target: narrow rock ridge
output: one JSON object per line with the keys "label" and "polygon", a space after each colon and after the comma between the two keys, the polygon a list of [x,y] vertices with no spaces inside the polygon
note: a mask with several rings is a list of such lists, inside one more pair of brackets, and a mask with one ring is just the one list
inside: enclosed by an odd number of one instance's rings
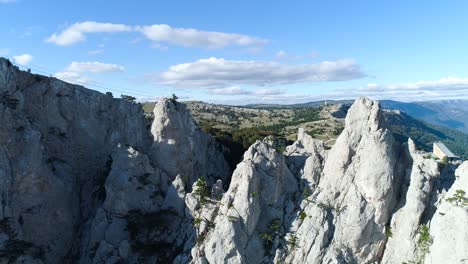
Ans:
{"label": "narrow rock ridge", "polygon": [[[60,81],[20,71],[6,60],[0,59],[0,201],[0,262],[5,263],[337,263],[400,263],[404,262],[459,263],[467,259],[468,200],[464,192],[468,191],[468,161],[460,165],[438,163],[416,149],[413,141],[403,144],[396,141],[386,127],[379,104],[366,98],[358,98],[348,111],[344,129],[331,150],[325,150],[323,143],[300,130],[297,141],[280,154],[268,139],[256,141],[246,152],[243,159],[231,176],[227,162],[223,158],[223,148],[212,138],[198,129],[184,104],[165,99],[155,104],[155,121],[149,125],[139,105]],[[222,186],[230,181],[227,191]]]}

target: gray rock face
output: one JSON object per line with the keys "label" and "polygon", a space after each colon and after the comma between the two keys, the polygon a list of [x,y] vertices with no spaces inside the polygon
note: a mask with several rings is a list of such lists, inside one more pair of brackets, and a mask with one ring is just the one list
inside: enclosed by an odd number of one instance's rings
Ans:
{"label": "gray rock face", "polygon": [[175,103],[168,99],[163,99],[156,104],[154,111],[155,119],[151,128],[151,131],[154,137],[154,142],[151,150],[152,158],[156,166],[160,168],[167,173],[170,179],[174,179],[176,175],[181,175],[182,179],[188,188],[201,176],[207,177],[212,184],[218,179],[227,180],[231,174],[229,166],[225,160],[223,154],[223,147],[215,141],[212,137],[198,129],[190,113],[184,104]]}
{"label": "gray rock face", "polygon": [[433,241],[425,258],[425,263],[464,263],[468,258],[468,196],[465,194],[468,190],[468,162],[466,161],[455,171],[456,179],[435,213],[430,223],[430,235]]}
{"label": "gray rock face", "polygon": [[[288,169],[283,155],[279,153],[266,141],[258,141],[244,154],[244,160],[239,164],[234,172],[229,189],[223,197],[217,217],[213,221],[215,227],[208,231],[200,246],[191,251],[195,263],[202,263],[206,261],[210,263],[260,263],[266,255],[265,244],[271,244],[277,231],[283,229],[283,223],[288,219],[284,219],[284,211],[288,209],[290,201],[298,188],[297,180]],[[275,230],[270,230],[273,223]]]}
{"label": "gray rock face", "polygon": [[164,198],[167,188],[167,175],[158,169],[154,169],[151,165],[148,157],[131,147],[127,149],[119,145],[112,156],[113,161],[111,170],[106,180],[105,186],[106,192],[106,198],[102,207],[107,211],[119,215],[126,215],[131,210],[138,210],[144,212],[153,212],[158,210]]}
{"label": "gray rock face", "polygon": [[399,203],[398,208],[393,215],[391,223],[387,228],[387,232],[393,233],[388,239],[385,252],[382,263],[402,263],[416,260],[418,254],[417,241],[416,239],[419,226],[424,221],[423,216],[424,212],[429,206],[432,191],[433,191],[435,179],[441,176],[439,171],[438,164],[435,160],[424,158],[424,156],[417,153],[414,143],[410,138],[408,144],[409,148],[409,152],[413,161],[411,172],[407,172],[410,176],[406,181],[402,188],[402,193],[407,195],[401,199]]}
{"label": "gray rock face", "polygon": [[[49,78],[20,71],[6,60],[0,58],[0,115],[1,119],[0,134],[0,187],[2,210],[0,220],[4,222],[10,243],[25,241],[32,243],[24,252],[41,251],[48,263],[60,263],[74,243],[80,223],[90,217],[100,199],[98,194],[107,175],[109,157],[117,143],[128,144],[138,147],[148,145],[151,140],[140,107],[78,86],[68,84],[53,78]],[[11,260],[18,256],[6,255]]]}
{"label": "gray rock face", "polygon": [[[178,109],[170,108],[167,101],[157,106],[153,129],[155,135],[151,134],[149,124],[138,105],[58,80],[20,71],[6,60],[0,59],[0,176],[0,198],[2,207],[0,211],[0,237],[5,239],[0,251],[14,247],[21,248],[8,254],[0,254],[0,259],[10,261],[27,259],[31,262],[61,263],[65,260],[75,260],[80,259],[80,263],[116,262],[123,261],[137,263],[141,253],[132,252],[132,243],[145,240],[124,230],[135,218],[146,219],[154,217],[161,211],[163,221],[175,227],[165,229],[160,238],[150,242],[183,245],[181,241],[190,231],[189,227],[180,232],[176,226],[183,222],[191,221],[191,215],[185,219],[184,184],[190,184],[200,176],[205,175],[213,179],[229,176],[229,168],[217,143],[208,135],[197,130],[193,120],[183,104],[177,104]],[[175,152],[163,145],[172,143],[177,139]],[[141,233],[159,232],[150,228]],[[167,155],[161,154],[160,149],[165,149]],[[171,155],[179,159],[173,162]],[[187,178],[187,183],[182,182],[183,177]],[[180,158],[176,155],[178,150],[181,154]],[[174,178],[180,172],[181,178]]]}
{"label": "gray rock face", "polygon": [[299,178],[301,178],[301,190],[305,190],[308,192],[312,192],[318,184],[322,173],[326,157],[326,155],[323,142],[319,140],[314,139],[305,132],[303,128],[299,128],[297,141],[286,148],[286,152],[284,154],[286,158],[290,171]]}
{"label": "gray rock face", "polygon": [[[383,127],[379,105],[365,98],[359,98],[350,109],[346,121],[346,127],[334,146],[328,154],[319,186],[313,195],[315,201],[306,202],[303,206],[303,215],[308,216],[297,220],[297,230],[294,234],[300,247],[293,253],[285,257],[288,263],[340,263],[348,262],[367,263],[378,261],[385,243],[384,228],[390,218],[390,214],[396,199],[396,192],[394,188],[402,174],[397,169],[398,152],[394,147],[394,139]],[[372,158],[365,157],[367,153],[372,153]]]}

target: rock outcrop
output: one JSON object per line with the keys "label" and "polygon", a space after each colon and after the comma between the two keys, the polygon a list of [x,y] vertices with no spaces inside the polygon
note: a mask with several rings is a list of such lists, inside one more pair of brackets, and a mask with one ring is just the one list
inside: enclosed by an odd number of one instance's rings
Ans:
{"label": "rock outcrop", "polygon": [[[367,99],[360,98],[351,107],[346,118],[346,127],[334,146],[328,154],[318,188],[312,195],[314,199],[309,201],[304,205],[302,213],[307,216],[296,220],[297,230],[293,231],[297,241],[300,246],[296,249],[294,253],[287,256],[285,261],[295,263],[330,263],[330,261],[368,263],[377,261],[382,253],[385,242],[384,228],[390,217],[390,213],[395,203],[397,194],[395,188],[402,176],[402,172],[397,165],[399,161],[399,149],[395,146],[395,142],[390,134],[383,126],[379,105]],[[372,158],[367,158],[366,153],[372,153]]]}
{"label": "rock outcrop", "polygon": [[365,98],[358,98],[348,111],[344,129],[331,150],[326,150],[323,143],[300,130],[297,141],[280,154],[269,139],[258,140],[249,148],[231,176],[223,147],[207,134],[199,130],[184,104],[165,99],[155,105],[153,124],[148,123],[139,105],[60,81],[20,71],[5,59],[0,60],[0,263],[271,263],[400,263],[405,262],[444,263],[459,263],[467,260],[468,196],[468,161],[460,165],[439,163],[417,149],[411,138],[406,144],[395,140],[384,119],[379,104]]}
{"label": "rock outcrop", "polygon": [[151,151],[152,158],[157,166],[166,172],[171,179],[174,179],[177,175],[181,175],[183,180],[187,187],[191,187],[194,182],[201,176],[207,177],[213,185],[216,179],[221,179],[224,183],[229,179],[231,172],[228,164],[220,153],[225,152],[224,148],[209,135],[201,131],[196,125],[190,113],[184,104],[177,104],[168,99],[164,99],[157,103],[154,109],[154,113],[155,119],[152,125],[151,131],[154,137],[154,142]]}
{"label": "rock outcrop", "polygon": [[441,203],[430,222],[430,229],[429,246],[424,263],[462,263],[468,261],[468,197],[466,193],[468,190],[468,162],[465,161],[455,172],[456,180],[440,202]]}
{"label": "rock outcrop", "polygon": [[114,147],[119,143],[141,148],[151,143],[151,137],[147,130],[147,123],[139,106],[77,86],[68,84],[56,79],[35,75],[20,71],[7,60],[0,59],[0,114],[1,118],[0,135],[0,189],[2,204],[1,220],[3,224],[0,231],[4,234],[6,253],[3,257],[10,260],[21,259],[22,252],[33,253],[35,258],[46,259],[48,263],[59,263],[64,259],[72,247],[81,227],[82,220],[90,218],[105,193],[103,184],[109,171],[110,156]]}
{"label": "rock outcrop", "polygon": [[284,213],[294,209],[294,196],[298,189],[297,180],[287,167],[284,156],[276,151],[268,141],[258,141],[247,150],[244,156],[244,160],[239,164],[233,174],[230,187],[220,202],[219,214],[212,220],[208,220],[214,224],[213,230],[208,230],[200,244],[193,251],[194,263],[245,263],[247,260],[252,263],[268,262],[267,254],[271,247],[275,247],[276,232],[284,229],[283,225],[289,222]]}
{"label": "rock outcrop", "polygon": [[421,223],[424,222],[423,215],[430,202],[435,180],[440,174],[438,164],[435,160],[423,158],[423,155],[417,153],[414,143],[410,138],[408,143],[410,156],[413,161],[412,167],[407,173],[408,177],[404,179],[401,192],[402,196],[398,205],[399,209],[393,214],[391,224],[386,227],[388,238],[383,263],[400,263],[412,261],[417,259],[417,241],[414,239],[417,235],[418,229]]}
{"label": "rock outcrop", "polygon": [[[205,174],[212,179],[224,179],[230,174],[220,146],[208,135],[198,130],[183,104],[176,103],[169,106],[168,100],[158,103],[153,129],[154,135],[150,131],[151,126],[139,105],[59,80],[21,71],[5,59],[0,59],[0,183],[0,198],[2,207],[0,211],[0,260],[12,262],[17,261],[55,263],[80,259],[81,263],[99,263],[104,258],[107,262],[129,260],[141,255],[132,254],[131,236],[128,231],[128,218],[137,219],[141,215],[151,217],[162,212],[183,212],[184,197],[180,197],[180,202],[171,199],[185,191],[183,187]],[[193,155],[171,156],[169,149],[167,155],[154,155],[168,141],[179,151]],[[175,236],[166,231],[166,236],[157,240],[172,245]],[[172,158],[177,160],[176,169],[170,166],[164,166],[164,160],[173,165]],[[170,218],[172,224],[181,223]]]}

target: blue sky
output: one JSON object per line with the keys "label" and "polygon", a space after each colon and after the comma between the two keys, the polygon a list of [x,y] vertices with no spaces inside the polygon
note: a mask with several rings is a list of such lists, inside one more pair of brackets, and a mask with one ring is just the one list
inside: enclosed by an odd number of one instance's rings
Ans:
{"label": "blue sky", "polygon": [[362,94],[377,99],[393,99],[405,101],[428,100],[468,97],[468,46],[467,17],[468,2],[464,1],[114,1],[60,1],[0,0],[0,56],[7,57],[23,68],[31,68],[33,72],[51,75],[101,91],[111,91],[117,96],[122,93],[134,95],[141,100],[152,100],[175,93],[182,98],[232,104],[261,103],[294,103],[324,99],[354,98]]}

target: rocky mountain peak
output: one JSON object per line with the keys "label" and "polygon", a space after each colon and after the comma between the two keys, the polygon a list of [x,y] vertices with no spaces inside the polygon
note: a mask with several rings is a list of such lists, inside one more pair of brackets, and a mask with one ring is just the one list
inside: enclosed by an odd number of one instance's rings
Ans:
{"label": "rocky mountain peak", "polygon": [[228,164],[224,158],[223,152],[225,151],[221,145],[209,135],[199,129],[196,125],[190,113],[184,104],[175,101],[170,99],[162,99],[155,105],[154,112],[154,120],[151,129],[154,141],[151,147],[151,157],[156,166],[166,172],[170,179],[174,180],[177,175],[180,175],[189,190],[193,183],[201,176],[208,178],[210,183],[214,183],[218,178],[226,182],[229,177],[231,172]]}
{"label": "rocky mountain peak", "polygon": [[373,101],[366,97],[359,97],[352,105],[349,110],[345,120],[346,124],[347,131],[356,131],[357,133],[361,132],[366,129],[370,131],[376,131],[382,127],[382,121],[383,123],[382,114],[382,110],[379,103],[375,101]]}

